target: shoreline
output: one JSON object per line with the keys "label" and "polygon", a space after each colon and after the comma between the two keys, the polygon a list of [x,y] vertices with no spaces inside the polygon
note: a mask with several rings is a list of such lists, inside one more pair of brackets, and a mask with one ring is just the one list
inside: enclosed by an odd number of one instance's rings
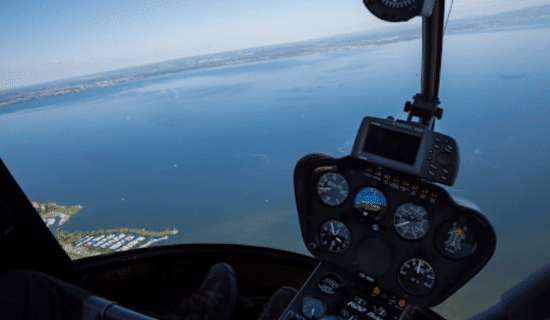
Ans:
{"label": "shoreline", "polygon": [[29,200],[49,229],[52,224],[55,228],[57,222],[58,228],[54,231],[51,229],[55,238],[72,260],[93,256],[129,250],[136,246],[142,241],[150,237],[148,241],[138,248],[145,248],[161,241],[167,240],[170,236],[178,234],[178,229],[174,227],[171,231],[168,227],[163,231],[154,231],[129,227],[69,232],[59,228],[66,224],[77,213],[84,207],[80,205],[68,206],[59,205],[57,202],[52,202],[44,203],[38,199],[35,201]]}

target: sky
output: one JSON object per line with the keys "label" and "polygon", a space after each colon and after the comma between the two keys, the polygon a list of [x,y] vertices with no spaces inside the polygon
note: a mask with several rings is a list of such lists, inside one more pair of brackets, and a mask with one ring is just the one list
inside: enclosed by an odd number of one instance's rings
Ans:
{"label": "sky", "polygon": [[[286,0],[273,1],[253,0],[215,1],[211,0],[161,1],[121,1],[117,0],[105,1],[44,1],[2,0],[0,4],[0,90],[145,64],[198,55],[324,37],[353,32],[394,27],[392,23],[378,20],[366,9],[361,0],[317,1],[306,0],[302,1]],[[450,20],[496,13],[550,3],[550,0],[487,0],[455,0]],[[420,17],[402,24],[420,25]],[[452,1],[446,0],[447,13]]]}

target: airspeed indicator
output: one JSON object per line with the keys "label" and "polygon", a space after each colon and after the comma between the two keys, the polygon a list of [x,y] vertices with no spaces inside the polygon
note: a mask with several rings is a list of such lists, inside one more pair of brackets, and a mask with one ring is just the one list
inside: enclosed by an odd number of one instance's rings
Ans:
{"label": "airspeed indicator", "polygon": [[320,199],[325,205],[330,206],[337,206],[343,203],[347,198],[349,191],[348,183],[344,176],[338,173],[330,172],[326,172],[319,177],[317,185],[317,193]]}

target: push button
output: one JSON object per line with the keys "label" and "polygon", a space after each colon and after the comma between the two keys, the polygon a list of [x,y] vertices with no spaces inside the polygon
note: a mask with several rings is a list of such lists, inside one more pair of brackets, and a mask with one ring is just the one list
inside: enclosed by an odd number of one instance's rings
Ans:
{"label": "push button", "polygon": [[448,180],[446,176],[441,175],[441,177],[440,175],[441,180],[446,181]]}
{"label": "push button", "polygon": [[434,159],[430,156],[426,159],[428,159],[428,161],[432,161]]}
{"label": "push button", "polygon": [[452,151],[452,147],[451,149],[448,145],[444,150],[449,153],[453,152]]}
{"label": "push button", "polygon": [[433,147],[436,149],[440,149],[440,146],[438,144],[434,144]]}
{"label": "push button", "polygon": [[430,167],[435,170],[439,169],[438,168],[436,165],[432,164],[430,164]]}
{"label": "push button", "polygon": [[451,157],[447,154],[442,153],[438,153],[436,157],[438,163],[442,165],[443,166],[447,166],[451,164]]}
{"label": "push button", "polygon": [[446,169],[442,169],[442,172],[446,174],[449,174],[449,171]]}
{"label": "push button", "polygon": [[433,171],[429,170],[428,172],[431,176],[435,176],[435,173]]}
{"label": "push button", "polygon": [[434,136],[434,141],[437,141],[435,142],[440,143],[441,141],[441,139],[437,138],[439,137]]}

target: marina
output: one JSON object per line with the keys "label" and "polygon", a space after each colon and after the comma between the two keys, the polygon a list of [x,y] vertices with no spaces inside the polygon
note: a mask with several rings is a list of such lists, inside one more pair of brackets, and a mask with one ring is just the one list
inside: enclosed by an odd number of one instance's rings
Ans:
{"label": "marina", "polygon": [[[111,234],[92,236],[88,235],[74,243],[75,246],[78,247],[84,246],[94,248],[101,248],[119,251],[125,251],[130,249],[136,246],[141,242],[149,238],[144,236],[138,236],[136,239],[136,235],[121,233],[117,234],[112,232]],[[140,246],[140,248],[146,247],[157,242],[168,239],[168,235],[160,238],[151,237],[145,244]]]}

